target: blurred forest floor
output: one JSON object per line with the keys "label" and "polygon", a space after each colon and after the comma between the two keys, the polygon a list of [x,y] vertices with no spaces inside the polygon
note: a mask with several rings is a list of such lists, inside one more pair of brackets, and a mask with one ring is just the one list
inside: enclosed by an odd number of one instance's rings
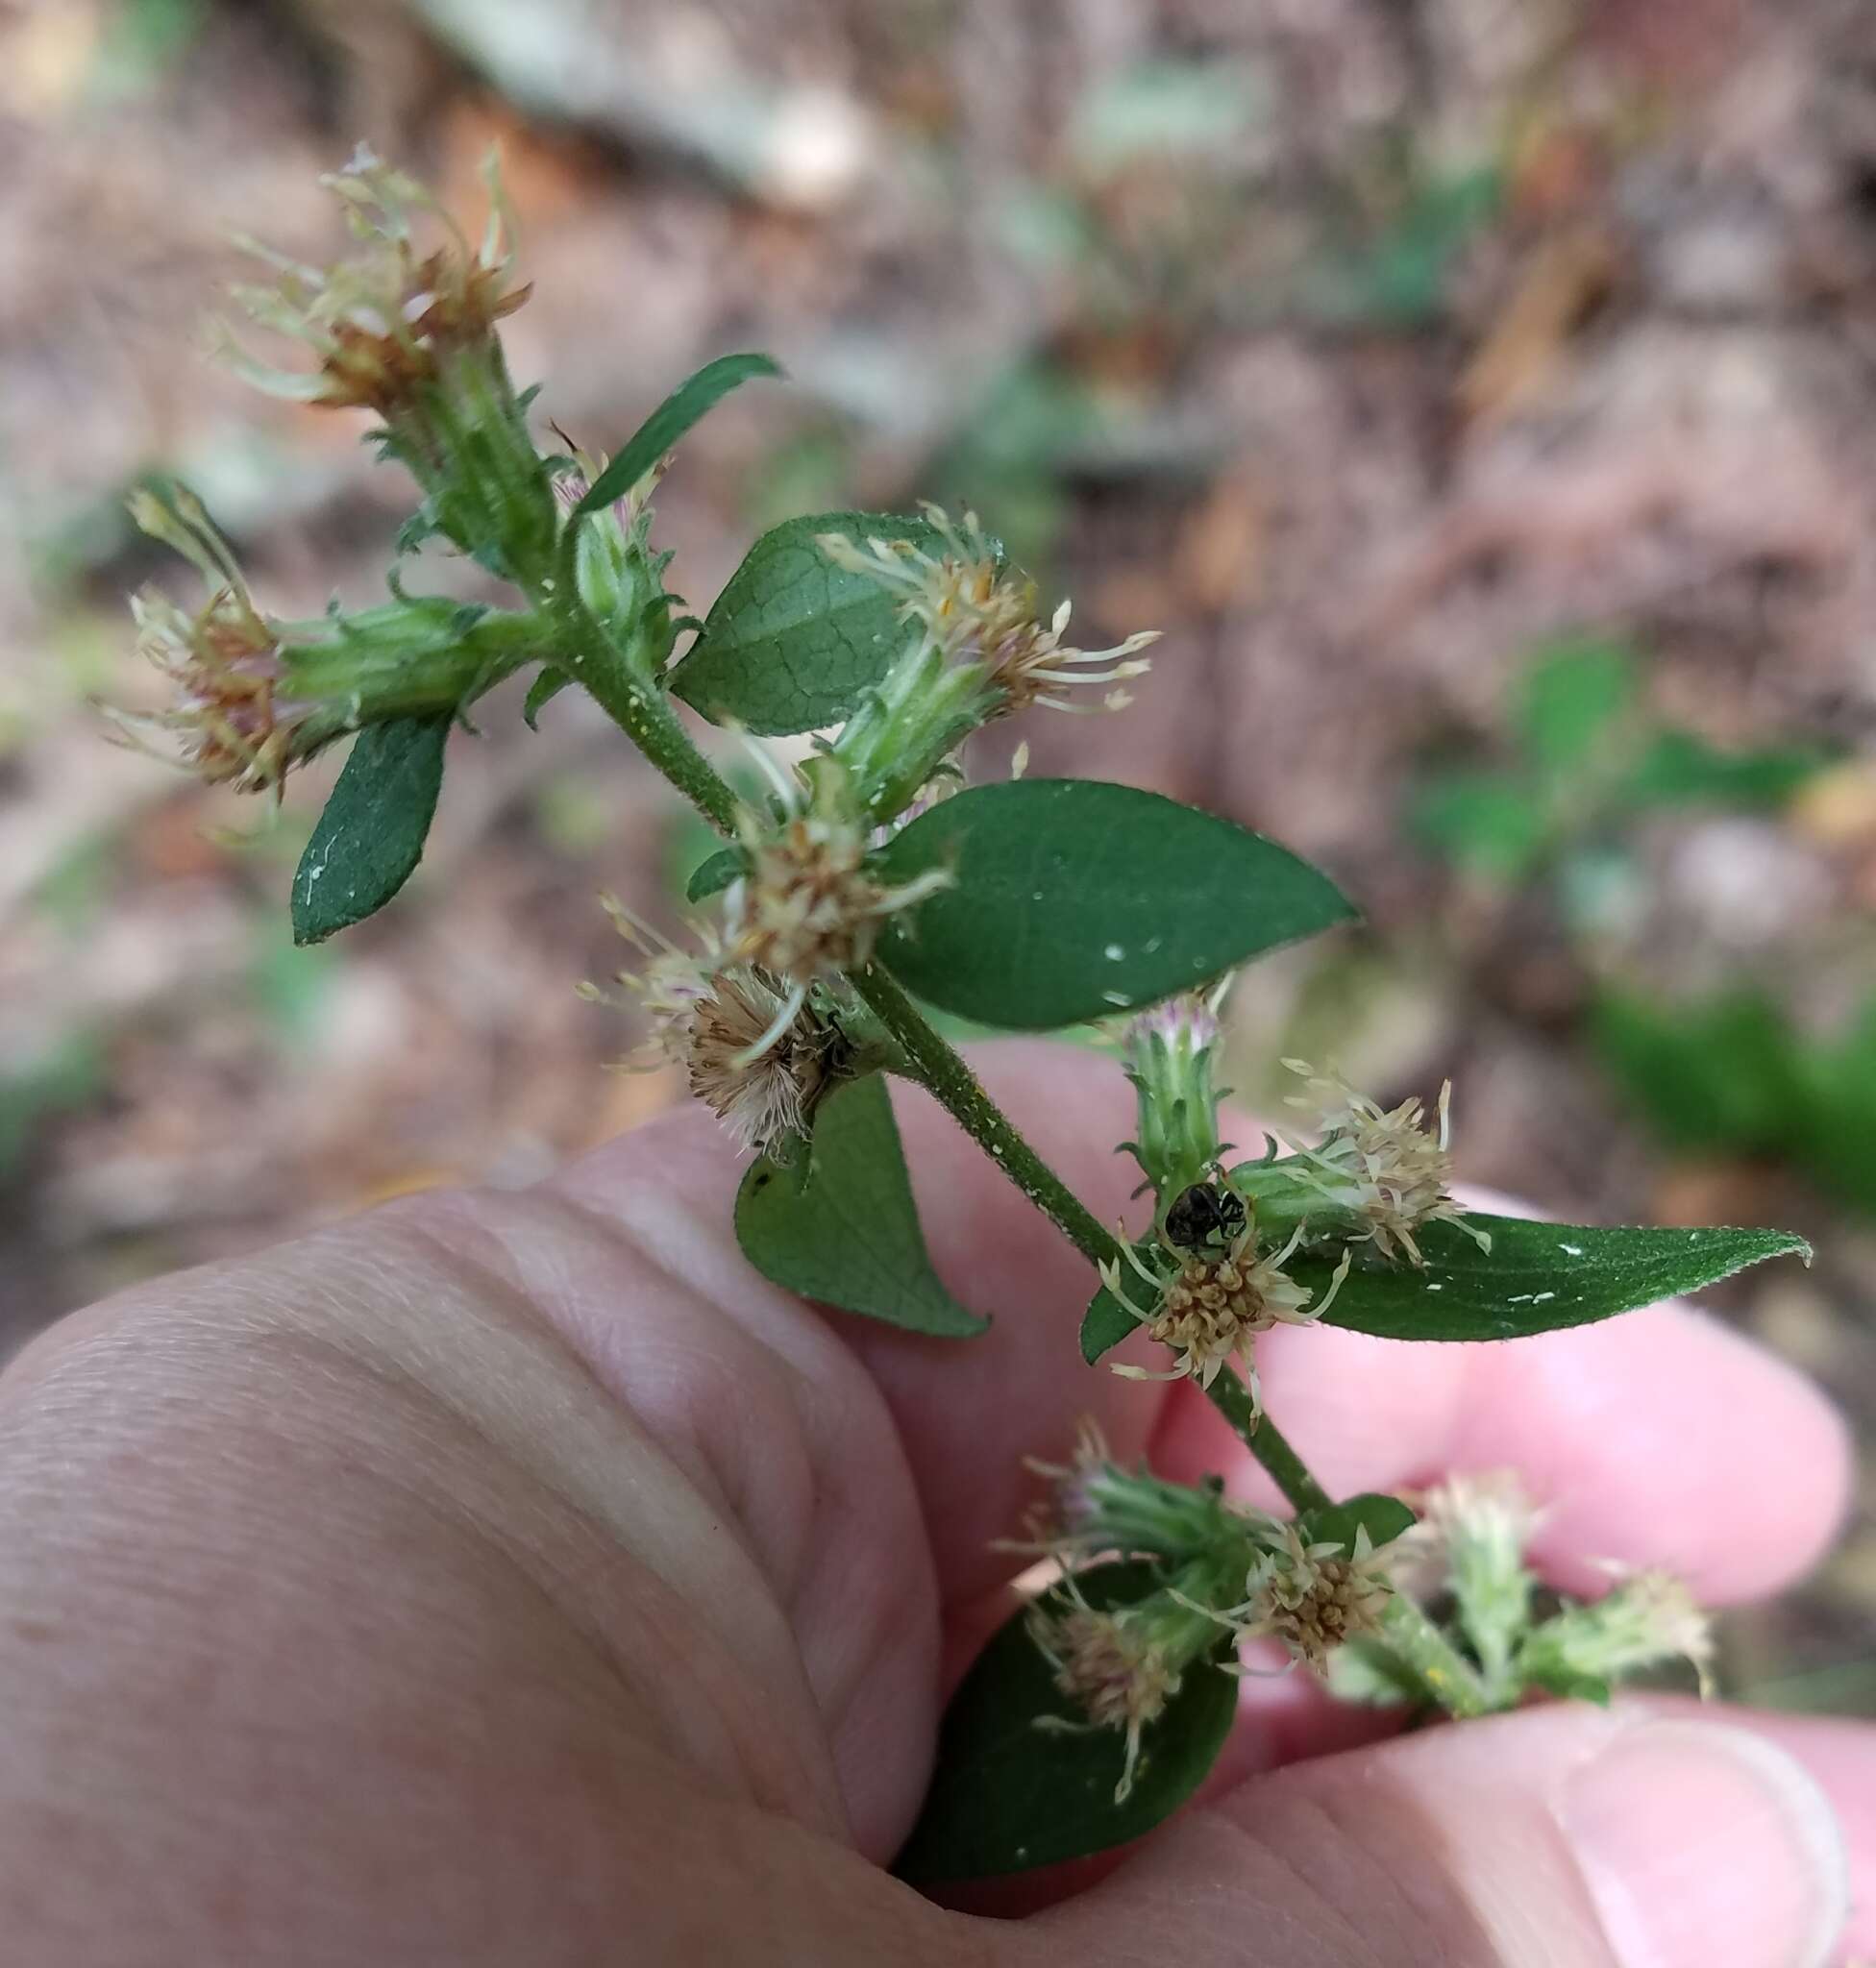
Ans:
{"label": "blurred forest floor", "polygon": [[[537,293],[507,332],[515,371],[585,447],[608,447],[696,363],[732,347],[774,349],[793,385],[741,392],[689,440],[657,503],[679,590],[704,603],[760,528],[802,510],[970,501],[1098,642],[1160,626],[1159,664],[1124,718],[1027,718],[1036,771],[1076,770],[1158,787],[1270,829],[1332,870],[1369,912],[1366,931],[1256,969],[1234,1005],[1234,1082],[1247,1101],[1273,1099],[1279,1053],[1329,1058],[1386,1099],[1454,1078],[1461,1168],[1565,1218],[1790,1222],[1816,1240],[1818,1264],[1755,1271],[1716,1302],[1825,1381],[1876,1431],[1876,11],[1855,0],[715,0],[0,1],[0,1330],[14,1335],[103,1290],[429,1183],[524,1180],[674,1097],[668,1077],[605,1074],[633,1034],[570,987],[618,968],[601,886],[669,921],[697,836],[598,716],[568,694],[531,734],[501,697],[459,742],[426,868],[397,909],[330,947],[290,948],[285,883],[337,761],[302,775],[278,824],[101,743],[93,698],[138,699],[122,594],[166,568],[121,518],[123,492],[157,468],[192,482],[237,543],[264,605],[289,615],[375,598],[407,488],[370,464],[355,420],[262,403],[200,357],[199,328],[246,232],[316,261],[339,241],[317,178],[362,137],[479,213],[478,162],[500,140]],[[1876,1709],[1876,1493],[1866,1473],[1860,1524],[1806,1594],[1728,1623],[1730,1678],[1764,1696]]]}

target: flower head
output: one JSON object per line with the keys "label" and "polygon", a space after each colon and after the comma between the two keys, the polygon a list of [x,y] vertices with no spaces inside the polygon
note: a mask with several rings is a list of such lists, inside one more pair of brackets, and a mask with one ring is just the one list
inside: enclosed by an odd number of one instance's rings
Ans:
{"label": "flower head", "polygon": [[1683,1581],[1660,1569],[1625,1574],[1600,1601],[1567,1607],[1531,1632],[1519,1653],[1518,1664],[1529,1681],[1571,1692],[1579,1683],[1603,1684],[1623,1675],[1674,1659],[1683,1659],[1694,1665],[1705,1692],[1715,1647],[1710,1621]]}
{"label": "flower head", "polygon": [[1194,1379],[1208,1389],[1228,1362],[1241,1364],[1255,1406],[1258,1390],[1251,1345],[1256,1336],[1278,1324],[1314,1325],[1332,1303],[1352,1263],[1352,1250],[1345,1252],[1328,1287],[1319,1294],[1298,1283],[1282,1268],[1303,1239],[1300,1225],[1278,1251],[1258,1255],[1254,1217],[1248,1218],[1222,1255],[1168,1251],[1168,1263],[1155,1268],[1129,1246],[1123,1246],[1132,1269],[1152,1289],[1152,1303],[1143,1311],[1128,1295],[1118,1262],[1100,1267],[1103,1285],[1131,1312],[1151,1338],[1174,1350],[1174,1366],[1159,1374],[1125,1365],[1113,1369],[1130,1379]]}
{"label": "flower head", "polygon": [[1252,1564],[1247,1579],[1245,1605],[1224,1617],[1245,1637],[1267,1636],[1279,1639],[1294,1660],[1322,1670],[1333,1651],[1349,1640],[1375,1634],[1393,1592],[1382,1560],[1372,1551],[1366,1530],[1358,1530],[1351,1548],[1338,1541],[1305,1543],[1294,1523],[1283,1524],[1280,1538]]}
{"label": "flower head", "polygon": [[[498,321],[524,305],[530,289],[510,285],[512,224],[493,158],[485,168],[491,209],[482,239],[475,246],[424,186],[360,146],[344,169],[320,181],[338,198],[361,251],[332,268],[307,266],[252,242],[246,242],[279,276],[273,285],[237,288],[235,298],[255,321],[309,345],[320,363],[314,372],[283,371],[258,362],[231,341],[225,353],[245,378],[270,394],[324,406],[370,408],[387,415],[434,377],[451,352],[488,343]],[[432,218],[444,234],[441,243],[425,253],[415,243],[416,221]]]}
{"label": "flower head", "polygon": [[1055,1686],[1086,1718],[1082,1723],[1045,1714],[1034,1725],[1050,1732],[1118,1731],[1125,1740],[1124,1759],[1114,1801],[1123,1802],[1131,1790],[1141,1757],[1143,1732],[1158,1720],[1182,1685],[1184,1672],[1219,1647],[1218,1616],[1204,1604],[1204,1593],[1218,1583],[1216,1563],[1205,1560],[1170,1573],[1169,1582],[1130,1604],[1107,1609],[1091,1606],[1073,1571],[1031,1608],[1025,1623],[1030,1638],[1053,1671]]}
{"label": "flower head", "polygon": [[1129,701],[1121,684],[1151,667],[1137,653],[1157,639],[1157,631],[1141,631],[1109,650],[1088,652],[1065,644],[1072,604],[1064,600],[1046,627],[1037,617],[1038,590],[1033,579],[1005,571],[999,547],[985,534],[974,511],[954,523],[943,509],[927,503],[922,509],[943,545],[935,554],[907,540],[871,537],[861,544],[839,532],[818,535],[817,545],[836,566],[871,578],[897,599],[901,618],[921,623],[926,639],[952,659],[976,664],[994,700],[986,718],[1006,716],[1036,702],[1062,709],[1083,709],[1062,694],[1071,687],[1106,684],[1105,708],[1120,709]]}
{"label": "flower head", "polygon": [[712,1110],[744,1151],[771,1152],[805,1131],[815,1106],[836,1076],[840,1048],[838,1033],[807,1006],[749,966],[723,962],[718,951],[709,947],[702,960],[677,948],[609,897],[605,904],[621,933],[649,959],[640,972],[620,975],[653,1023],[650,1045],[656,1054],[684,1068],[691,1093]]}
{"label": "flower head", "polygon": [[[1319,1145],[1297,1151],[1310,1182],[1331,1205],[1350,1211],[1366,1222],[1367,1234],[1383,1255],[1424,1265],[1416,1235],[1427,1221],[1444,1220],[1464,1226],[1465,1210],[1450,1196],[1449,1110],[1450,1083],[1444,1084],[1437,1106],[1437,1129],[1428,1127],[1420,1099],[1411,1096],[1390,1111],[1350,1088],[1338,1074],[1321,1073],[1301,1060],[1286,1060],[1284,1065],[1304,1078],[1308,1095],[1290,1096],[1288,1104],[1313,1112],[1323,1134]],[[1468,1233],[1489,1249],[1489,1234],[1470,1228]]]}
{"label": "flower head", "polygon": [[1217,1015],[1224,985],[1208,992],[1179,994],[1135,1016],[1123,1028],[1121,1042],[1127,1076],[1136,1093],[1136,1139],[1127,1145],[1164,1207],[1170,1207],[1185,1190],[1209,1178],[1222,1154],[1217,1126],[1218,1095],[1213,1078],[1213,1056],[1222,1031]]}
{"label": "flower head", "polygon": [[734,960],[756,967],[798,990],[866,963],[883,920],[950,884],[949,873],[935,869],[901,886],[880,882],[866,866],[871,827],[847,796],[847,780],[835,759],[818,760],[812,789],[805,799],[799,783],[778,774],[778,791],[788,811],[779,824],[769,824],[746,809],[740,828],[749,871],[728,892],[729,949]]}
{"label": "flower head", "polygon": [[166,500],[141,490],[131,500],[131,512],[139,528],[181,552],[202,575],[210,590],[205,603],[192,614],[156,586],[147,587],[132,601],[139,652],[172,683],[175,692],[170,705],[148,713],[107,712],[121,738],[185,768],[207,783],[231,783],[243,792],[276,787],[290,765],[302,756],[303,728],[311,706],[291,701],[282,692],[284,671],[277,629],[259,613],[232,552],[194,497],[178,487]]}

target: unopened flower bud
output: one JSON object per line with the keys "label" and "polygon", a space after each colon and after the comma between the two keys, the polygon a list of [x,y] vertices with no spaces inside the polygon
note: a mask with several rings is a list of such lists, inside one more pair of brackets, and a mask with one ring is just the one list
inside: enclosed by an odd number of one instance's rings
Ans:
{"label": "unopened flower bud", "polygon": [[1705,1691],[1714,1647],[1710,1622],[1683,1582],[1661,1570],[1632,1573],[1592,1604],[1567,1607],[1531,1632],[1518,1653],[1517,1666],[1527,1682],[1563,1693],[1594,1693],[1626,1674],[1680,1658],[1694,1665]]}
{"label": "unopened flower bud", "polygon": [[1221,1152],[1216,1119],[1219,1096],[1214,1084],[1213,1060],[1220,1034],[1216,995],[1181,994],[1139,1015],[1125,1028],[1123,1044],[1127,1074],[1137,1095],[1136,1140],[1127,1144],[1160,1199],[1162,1216],[1189,1187],[1205,1182],[1219,1164]]}

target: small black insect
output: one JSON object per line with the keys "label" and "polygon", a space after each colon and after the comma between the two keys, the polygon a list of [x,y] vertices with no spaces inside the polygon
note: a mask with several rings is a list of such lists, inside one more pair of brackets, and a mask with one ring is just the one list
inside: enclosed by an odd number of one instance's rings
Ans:
{"label": "small black insect", "polygon": [[1180,1248],[1198,1249],[1213,1242],[1227,1244],[1243,1230],[1247,1220],[1247,1207],[1243,1197],[1233,1191],[1202,1183],[1191,1185],[1176,1197],[1167,1211],[1164,1227],[1167,1240]]}

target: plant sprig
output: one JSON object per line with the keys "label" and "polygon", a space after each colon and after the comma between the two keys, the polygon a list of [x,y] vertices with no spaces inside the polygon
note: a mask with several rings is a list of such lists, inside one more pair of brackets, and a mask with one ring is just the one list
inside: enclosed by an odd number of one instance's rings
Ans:
{"label": "plant sprig", "polygon": [[[1476,1715],[1542,1691],[1604,1698],[1614,1677],[1675,1653],[1705,1660],[1704,1626],[1678,1587],[1641,1580],[1536,1622],[1522,1557],[1529,1517],[1488,1498],[1332,1498],[1260,1404],[1255,1347],[1272,1325],[1333,1323],[1399,1340],[1509,1339],[1616,1315],[1803,1245],[1779,1232],[1576,1229],[1475,1216],[1451,1195],[1446,1097],[1388,1108],[1300,1066],[1301,1131],[1227,1166],[1212,1070],[1219,993],[1240,965],[1353,916],[1333,880],[1269,839],[1157,795],[1076,778],[968,785],[958,750],[975,731],[1035,706],[1123,709],[1152,635],[1084,651],[973,515],[810,514],[765,533],[701,621],[666,587],[651,503],[670,447],[733,387],[781,372],[765,355],[723,356],[678,387],[610,462],[540,446],[496,330],[527,294],[509,283],[512,228],[491,169],[492,225],[474,248],[412,182],[362,154],[332,181],[364,250],[325,274],[287,264],[277,288],[247,293],[256,317],[311,346],[314,370],[247,372],[301,400],[375,413],[382,455],[408,468],[423,494],[399,548],[438,537],[519,591],[505,610],[409,595],[392,571],[388,603],[309,625],[266,616],[207,515],[185,493],[139,498],[138,521],[185,554],[209,588],[193,614],[153,591],[137,601],[142,648],[173,684],[170,705],[125,726],[207,779],[271,794],[306,757],[357,734],[292,887],[295,940],[315,943],[383,907],[419,863],[455,726],[493,682],[534,665],[527,719],[561,688],[581,687],[723,838],[689,884],[708,915],[688,950],[612,905],[642,962],[622,978],[652,1037],[753,1158],[735,1206],[738,1240],[758,1271],[805,1296],[935,1337],[973,1338],[987,1322],[952,1298],[929,1264],[883,1073],[920,1083],[1088,1262],[1099,1280],[1080,1332],[1085,1363],[1142,1334],[1161,1365],[1118,1364],[1131,1377],[1196,1380],[1296,1513],[1285,1519],[1111,1464],[1097,1442],[1062,1470],[1033,1548],[1058,1562],[1058,1582],[995,1640],[952,1704],[930,1801],[903,1861],[921,1879],[997,1871],[1094,1851],[1149,1829],[1198,1784],[1228,1733],[1240,1643],[1272,1643],[1352,1696]],[[1120,1019],[1150,1217],[1133,1230],[1103,1223],[1037,1154],[927,1013],[1029,1032]],[[767,789],[741,799],[693,737],[679,704],[740,736]],[[801,764],[782,764],[753,734],[810,736]],[[1427,1569],[1452,1618],[1423,1611]]]}

